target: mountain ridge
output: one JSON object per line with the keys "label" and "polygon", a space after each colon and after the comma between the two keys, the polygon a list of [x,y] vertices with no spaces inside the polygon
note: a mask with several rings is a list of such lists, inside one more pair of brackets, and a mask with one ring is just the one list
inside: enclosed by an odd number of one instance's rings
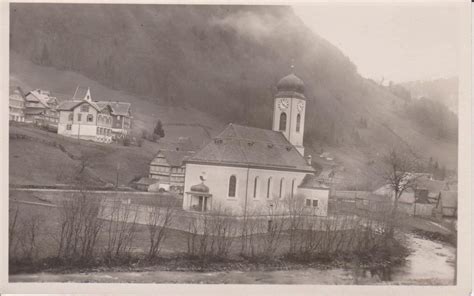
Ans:
{"label": "mountain ridge", "polygon": [[[287,6],[222,6],[132,5],[24,4],[10,4],[11,17],[10,48],[21,59],[29,60],[38,66],[78,73],[111,89],[132,94],[136,102],[148,101],[157,106],[188,108],[209,114],[222,124],[232,122],[270,129],[272,119],[273,97],[278,80],[290,72],[290,60],[294,59],[296,74],[305,81],[307,102],[305,137],[307,151],[314,154],[328,149],[341,159],[348,159],[351,154],[361,154],[362,162],[375,158],[393,146],[411,149],[424,157],[433,156],[452,169],[457,165],[457,144],[449,140],[433,139],[424,134],[424,130],[410,123],[399,111],[403,108],[404,100],[371,81],[363,78],[357,73],[357,67],[337,48],[314,33]],[[146,117],[148,123],[138,126],[146,128],[153,119],[151,108],[141,108],[135,118]],[[183,111],[176,120],[189,116]],[[368,126],[360,126],[359,121],[365,121]]]}

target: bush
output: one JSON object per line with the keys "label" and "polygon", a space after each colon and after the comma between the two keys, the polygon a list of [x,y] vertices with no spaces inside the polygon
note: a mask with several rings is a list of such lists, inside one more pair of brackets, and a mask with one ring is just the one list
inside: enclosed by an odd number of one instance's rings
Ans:
{"label": "bush", "polygon": [[58,250],[57,257],[70,261],[77,261],[81,263],[86,263],[93,258],[98,237],[103,225],[103,220],[101,219],[103,208],[102,200],[99,198],[90,197],[83,191],[79,194],[62,200],[61,205],[58,209],[60,210],[59,220],[60,232],[58,242]]}
{"label": "bush", "polygon": [[131,140],[129,136],[125,136],[122,141],[123,145],[126,146],[130,146],[131,142]]}

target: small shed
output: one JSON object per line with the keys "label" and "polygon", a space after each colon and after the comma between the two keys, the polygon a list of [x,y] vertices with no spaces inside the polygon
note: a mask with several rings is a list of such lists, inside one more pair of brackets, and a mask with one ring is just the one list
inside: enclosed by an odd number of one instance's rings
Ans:
{"label": "small shed", "polygon": [[439,203],[438,201],[437,209],[441,211],[442,215],[446,217],[456,217],[457,215],[457,200],[458,196],[457,191],[441,191],[440,196]]}
{"label": "small shed", "polygon": [[392,202],[390,198],[391,197],[384,195],[370,194],[368,195],[362,195],[355,197],[355,207],[360,210],[363,210],[371,212],[380,212],[378,213],[387,212],[391,207]]}
{"label": "small shed", "polygon": [[138,190],[143,191],[158,192],[160,188],[159,183],[159,179],[155,179],[144,177],[133,183],[133,187]]}

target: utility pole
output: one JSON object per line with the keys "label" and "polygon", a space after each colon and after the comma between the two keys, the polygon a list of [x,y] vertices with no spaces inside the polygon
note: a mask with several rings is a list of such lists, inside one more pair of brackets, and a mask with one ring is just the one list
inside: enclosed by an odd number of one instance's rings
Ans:
{"label": "utility pole", "polygon": [[78,139],[80,145],[80,131],[81,125],[82,124],[78,123]]}
{"label": "utility pole", "polygon": [[120,163],[117,163],[116,178],[116,190],[118,187],[119,177]]}

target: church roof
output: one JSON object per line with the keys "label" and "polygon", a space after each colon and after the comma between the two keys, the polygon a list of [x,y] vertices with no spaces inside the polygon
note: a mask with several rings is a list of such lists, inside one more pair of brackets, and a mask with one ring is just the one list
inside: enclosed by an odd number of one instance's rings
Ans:
{"label": "church roof", "polygon": [[309,165],[301,154],[296,149],[285,137],[281,132],[233,124],[229,124],[219,135],[212,140],[193,156],[189,158],[186,162],[193,163],[200,163],[220,165],[255,167],[267,169],[273,169],[309,172],[314,173],[314,169]]}
{"label": "church roof", "polygon": [[305,99],[304,92],[304,82],[298,77],[293,73],[290,74],[284,77],[278,82],[277,87],[278,92],[276,96],[279,97],[298,97],[304,99]]}

